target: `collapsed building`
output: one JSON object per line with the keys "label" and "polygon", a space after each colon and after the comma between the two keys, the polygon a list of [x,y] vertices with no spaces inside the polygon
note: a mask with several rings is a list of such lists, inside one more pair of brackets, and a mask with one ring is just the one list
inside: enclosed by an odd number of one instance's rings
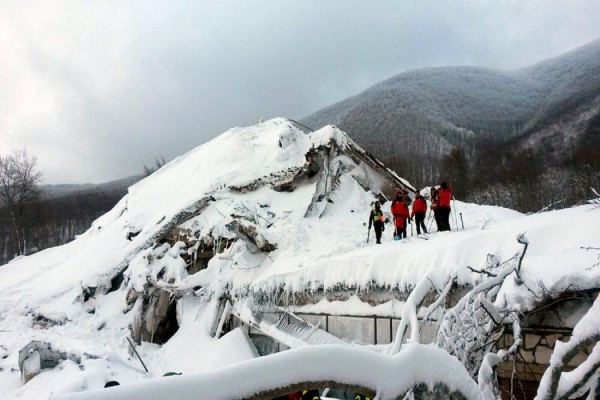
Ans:
{"label": "collapsed building", "polygon": [[[333,126],[314,132],[292,121],[277,118],[254,127],[235,129],[163,167],[148,179],[133,186],[128,194],[112,211],[95,222],[85,236],[96,243],[109,243],[115,250],[92,277],[85,277],[78,288],[64,292],[82,306],[88,314],[94,314],[102,297],[118,291],[124,293],[121,312],[127,317],[129,334],[136,343],[166,344],[179,330],[183,311],[182,300],[192,299],[203,304],[217,304],[211,319],[210,334],[217,338],[237,328],[244,327],[260,355],[267,355],[290,348],[323,344],[358,346],[380,353],[389,352],[406,322],[405,305],[415,303],[420,342],[440,344],[439,333],[448,310],[454,309],[502,263],[497,260],[489,269],[457,274],[439,272],[417,302],[411,297],[424,274],[401,268],[394,270],[370,249],[352,253],[355,244],[325,243],[333,233],[359,231],[366,221],[370,205],[376,198],[385,204],[399,188],[412,200],[417,190]],[[599,289],[593,282],[587,287],[545,292],[522,313],[519,336],[523,343],[515,359],[504,361],[495,368],[505,397],[510,392],[515,398],[530,398],[548,365],[555,342],[567,340],[579,319],[590,309]],[[485,352],[510,347],[514,342],[512,326],[505,321],[491,321],[485,316]],[[589,345],[570,361],[567,369],[580,365],[592,351]],[[415,338],[415,331],[400,338],[400,345]],[[298,255],[303,252],[312,252],[311,265]],[[516,373],[521,390],[513,390]],[[99,330],[106,328],[106,320],[95,327]],[[471,365],[474,375],[481,364]],[[61,321],[69,321],[68,310]],[[43,370],[43,359],[35,372]]]}

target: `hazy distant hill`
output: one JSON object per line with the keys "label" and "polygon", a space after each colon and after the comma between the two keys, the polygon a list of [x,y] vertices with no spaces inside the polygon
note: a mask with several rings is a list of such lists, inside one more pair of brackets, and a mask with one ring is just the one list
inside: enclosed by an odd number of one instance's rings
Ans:
{"label": "hazy distant hill", "polygon": [[468,163],[474,169],[481,147],[503,148],[507,151],[539,150],[546,163],[557,165],[570,158],[583,142],[589,143],[591,138],[583,139],[587,132],[592,132],[591,122],[600,112],[600,39],[587,45],[560,56],[523,69],[508,72],[472,67],[448,67],[423,69],[402,73],[376,85],[360,94],[321,110],[300,121],[314,129],[333,123],[350,134],[359,144],[398,169],[400,173],[419,184],[432,183],[446,174],[438,172],[441,159],[457,147],[464,149]]}
{"label": "hazy distant hill", "polygon": [[99,184],[50,184],[40,185],[41,194],[43,198],[54,198],[75,193],[88,192],[111,192],[113,191],[121,193],[123,195],[127,193],[127,188],[140,180],[143,176],[131,176],[124,178]]}
{"label": "hazy distant hill", "polygon": [[[28,214],[30,218],[27,232],[29,245],[33,248],[39,250],[64,244],[74,239],[75,236],[86,231],[94,220],[108,211],[126,194],[128,187],[140,180],[142,176],[134,176],[101,184],[80,184],[40,185],[41,199],[32,207]],[[16,250],[11,248],[11,242],[9,236],[10,219],[6,209],[0,207],[0,265],[4,264],[14,257]]]}

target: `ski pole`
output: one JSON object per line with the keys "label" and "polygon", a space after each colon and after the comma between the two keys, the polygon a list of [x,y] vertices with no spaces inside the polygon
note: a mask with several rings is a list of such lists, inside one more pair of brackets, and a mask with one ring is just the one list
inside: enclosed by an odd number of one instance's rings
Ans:
{"label": "ski pole", "polygon": [[464,229],[464,224],[462,216],[462,213],[459,213],[461,221],[462,228],[464,231],[465,227]]}
{"label": "ski pole", "polygon": [[454,196],[452,194],[453,205],[452,209],[454,212],[454,217],[456,229],[458,232],[458,227],[456,213],[456,200]]}
{"label": "ski pole", "polygon": [[432,227],[433,220],[432,216],[433,210],[430,210],[429,216],[429,220],[428,224],[429,224],[428,228],[427,228],[429,232],[431,229],[431,225]]}
{"label": "ski pole", "polygon": [[367,243],[369,243],[370,231],[370,226],[368,229]]}
{"label": "ski pole", "polygon": [[454,218],[456,231],[460,230],[458,228],[456,213],[455,209],[454,211]]}

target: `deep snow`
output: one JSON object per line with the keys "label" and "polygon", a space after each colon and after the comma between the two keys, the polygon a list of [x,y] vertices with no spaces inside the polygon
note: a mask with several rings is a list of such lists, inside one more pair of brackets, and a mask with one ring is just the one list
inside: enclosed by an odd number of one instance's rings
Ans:
{"label": "deep snow", "polygon": [[[290,382],[318,374],[344,380],[364,379],[353,369],[338,366],[355,358],[372,360],[373,368],[383,370],[408,361],[411,355],[403,351],[394,357],[334,348],[319,350],[299,349],[254,361],[257,355],[244,330],[237,329],[216,340],[208,334],[217,314],[217,296],[227,290],[239,294],[254,290],[273,291],[283,286],[287,291],[331,290],[341,284],[360,289],[373,284],[410,291],[426,274],[440,291],[451,275],[460,283],[475,284],[482,278],[466,267],[484,268],[488,253],[506,260],[522,249],[515,237],[524,232],[530,244],[521,273],[526,285],[516,286],[513,279],[506,279],[497,304],[521,311],[534,308],[540,288],[559,291],[568,287],[581,289],[600,288],[600,266],[589,268],[598,262],[598,253],[585,249],[600,246],[600,208],[590,205],[526,216],[503,208],[455,202],[451,222],[453,232],[431,233],[427,241],[412,235],[405,241],[392,241],[392,227],[387,225],[382,246],[367,242],[367,220],[374,193],[365,191],[358,181],[378,184],[370,170],[358,166],[342,176],[321,217],[304,217],[315,191],[315,182],[306,182],[291,193],[274,191],[267,185],[246,193],[229,189],[282,175],[305,164],[305,153],[313,146],[326,145],[333,138],[341,142],[350,140],[332,126],[307,135],[285,119],[274,119],[248,128],[235,128],[180,157],[130,188],[128,194],[108,213],[94,222],[88,231],[69,244],[24,257],[0,267],[0,359],[0,393],[2,399],[45,399],[50,395],[99,389],[109,380],[119,380],[124,386],[105,390],[125,398],[133,391],[147,399],[162,398],[159,394],[178,387],[182,396],[211,380],[224,383],[206,398],[232,398],[265,385],[263,377],[296,360],[319,359],[319,369],[289,369]],[[186,295],[178,303],[179,331],[163,346],[145,343],[138,349],[151,372],[145,374],[137,359],[128,355],[129,326],[135,322],[137,308],[123,314],[126,293],[131,286],[141,291],[149,276],[155,280],[163,267],[180,288],[204,287],[201,296]],[[155,237],[178,215],[209,196],[213,197],[203,212],[182,224],[206,237],[233,237],[226,227],[232,213],[256,219],[259,232],[278,247],[272,253],[252,252],[240,240],[212,259],[207,269],[188,276],[177,248],[153,248]],[[81,366],[69,361],[41,374],[23,387],[18,370],[18,351],[32,340],[43,340],[82,358]],[[383,305],[376,309],[354,301],[323,303],[302,307],[305,311],[344,314],[372,315],[399,312],[401,304]],[[115,272],[126,267],[126,280],[120,289],[83,302],[82,288],[107,286]],[[429,357],[421,372],[430,371],[431,379],[444,375],[429,366],[451,363],[443,352],[424,346],[411,350]],[[399,393],[409,383],[383,375],[379,380],[366,382],[388,393]],[[35,318],[41,315],[63,324],[44,327]],[[183,377],[159,378],[167,371],[184,372]],[[106,398],[105,391],[73,398]],[[160,262],[148,263],[148,255],[165,254]],[[466,229],[457,229],[461,214]],[[143,385],[127,388],[127,384],[143,381]],[[129,241],[126,234],[140,232]],[[389,201],[383,208],[389,213]],[[242,375],[246,381],[233,378]]]}

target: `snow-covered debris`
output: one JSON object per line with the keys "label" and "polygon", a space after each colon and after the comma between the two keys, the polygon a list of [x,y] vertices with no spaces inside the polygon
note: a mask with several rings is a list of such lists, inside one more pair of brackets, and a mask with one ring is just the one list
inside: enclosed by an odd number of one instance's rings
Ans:
{"label": "snow-covered debris", "polygon": [[75,355],[69,355],[65,352],[53,349],[51,344],[38,341],[33,341],[19,351],[19,368],[21,372],[21,378],[24,384],[26,383],[41,372],[44,369],[50,369],[55,367],[65,360],[70,360],[76,362],[80,362],[80,358]]}
{"label": "snow-covered debris", "polygon": [[[403,242],[392,241],[391,226],[387,224],[382,245],[367,243],[367,221],[372,201],[382,199],[384,213],[390,216],[388,199],[398,186],[412,195],[414,188],[351,141],[343,132],[332,126],[308,134],[286,119],[274,119],[254,126],[233,129],[169,163],[149,177],[135,184],[115,208],[94,222],[89,230],[72,243],[18,259],[0,268],[0,352],[7,357],[0,360],[0,398],[42,399],[54,394],[100,389],[109,381],[119,381],[125,394],[128,384],[153,378],[156,388],[174,378],[200,382],[210,376],[223,380],[234,363],[242,371],[269,363],[252,361],[257,355],[245,329],[234,329],[219,336],[231,309],[224,305],[253,301],[255,314],[263,307],[285,307],[343,314],[399,316],[406,319],[402,326],[410,330],[412,344],[418,342],[416,320],[436,311],[417,305],[426,294],[446,293],[450,281],[464,287],[475,287],[484,281],[481,273],[490,258],[501,261],[512,259],[522,248],[515,238],[524,231],[529,244],[519,272],[520,283],[510,278],[498,283],[493,306],[518,312],[531,310],[550,294],[568,290],[584,290],[600,288],[600,268],[594,268],[598,254],[584,249],[599,247],[597,229],[600,224],[600,209],[591,205],[527,216],[503,208],[453,202],[453,209],[462,215],[465,228],[455,219],[451,221],[453,232],[432,233],[425,239],[412,236]],[[41,340],[82,356],[81,363],[64,362],[52,371],[42,372],[23,387],[19,380],[18,352],[32,340]],[[137,350],[151,371],[144,374],[137,359],[129,354],[128,335],[138,342]],[[378,380],[363,383],[368,387],[390,394],[397,393]],[[161,378],[167,371],[207,376]],[[406,302],[416,286],[426,289]],[[403,332],[395,345],[405,351]],[[347,381],[355,378],[350,374],[330,377]],[[361,354],[346,345],[349,354]],[[225,366],[222,377],[216,370]]]}

